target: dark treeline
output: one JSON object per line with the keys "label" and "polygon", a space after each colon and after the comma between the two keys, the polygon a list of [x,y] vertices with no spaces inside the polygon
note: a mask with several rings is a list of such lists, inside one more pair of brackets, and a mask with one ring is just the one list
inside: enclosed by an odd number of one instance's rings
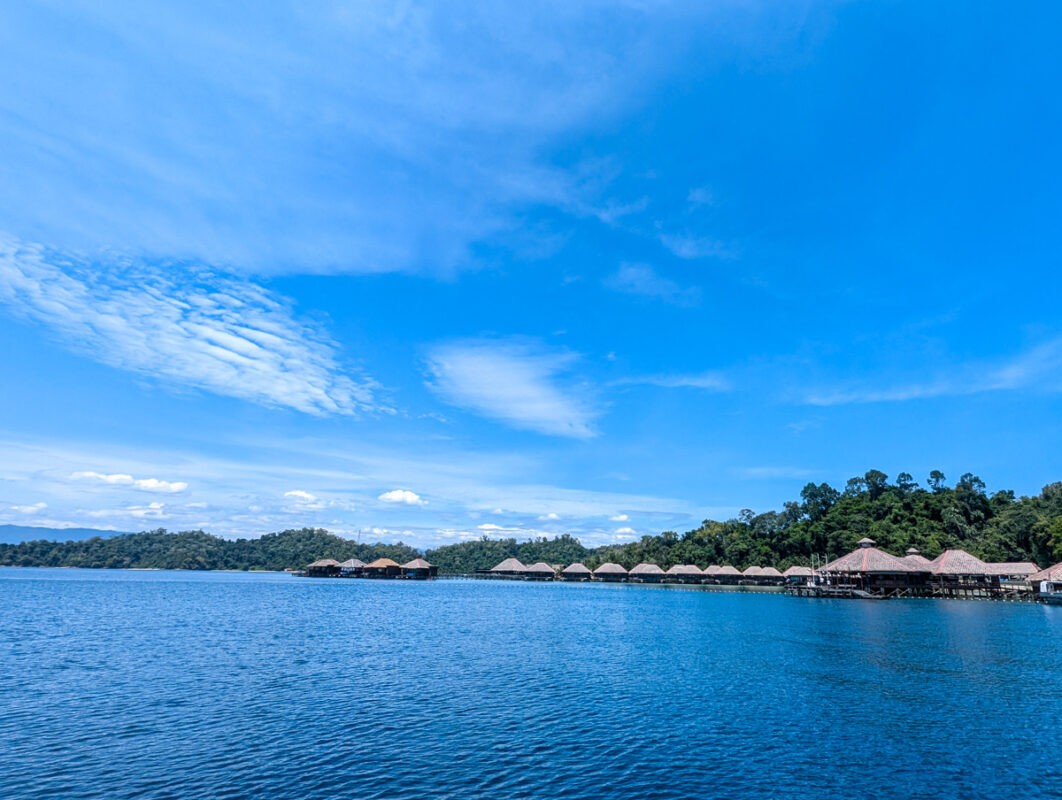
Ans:
{"label": "dark treeline", "polygon": [[161,530],[79,541],[58,542],[38,540],[15,545],[0,545],[0,565],[17,566],[49,566],[111,568],[278,570],[301,567],[322,557],[330,557],[341,561],[352,558],[370,561],[380,557],[389,557],[403,563],[421,555],[415,549],[403,544],[360,544],[319,529],[307,528],[268,534],[259,538],[228,540],[200,531],[173,533]]}
{"label": "dark treeline", "polygon": [[[683,534],[667,531],[626,544],[588,549],[570,535],[528,541],[485,539],[438,547],[423,555],[444,574],[463,574],[489,568],[510,556],[529,563],[568,564],[579,560],[591,568],[610,560],[629,568],[644,560],[667,568],[675,564],[730,564],[741,569],[752,565],[784,567],[809,563],[812,555],[831,559],[850,551],[864,535],[874,539],[881,548],[900,555],[912,545],[931,559],[947,548],[962,548],[987,561],[1033,561],[1043,566],[1062,560],[1062,482],[1050,483],[1038,496],[1017,498],[1009,489],[989,494],[982,479],[967,472],[951,487],[941,472],[933,471],[923,487],[903,472],[892,483],[885,473],[873,469],[838,490],[826,484],[806,484],[798,501],[786,502],[781,510],[757,514],[745,509],[737,518],[721,522],[710,520]],[[70,542],[34,541],[0,547],[0,565],[126,568],[274,570],[301,567],[323,556],[338,560],[389,557],[403,563],[421,554],[404,544],[360,544],[319,529],[301,529],[269,534],[253,539],[225,540],[200,531],[169,533],[164,530]]]}

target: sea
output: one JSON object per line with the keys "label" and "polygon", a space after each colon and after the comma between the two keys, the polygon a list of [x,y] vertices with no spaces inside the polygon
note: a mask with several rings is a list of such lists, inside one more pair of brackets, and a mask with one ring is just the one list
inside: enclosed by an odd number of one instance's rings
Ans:
{"label": "sea", "polygon": [[0,568],[0,798],[772,798],[1062,798],[1062,606],[954,600],[828,600],[680,587],[449,580],[427,582],[309,579],[284,574]]}

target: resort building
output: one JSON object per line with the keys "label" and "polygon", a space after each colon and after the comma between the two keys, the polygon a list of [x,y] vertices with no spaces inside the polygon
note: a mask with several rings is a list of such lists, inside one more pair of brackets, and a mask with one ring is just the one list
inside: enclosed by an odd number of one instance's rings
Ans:
{"label": "resort building", "polygon": [[402,577],[413,579],[425,580],[433,578],[437,576],[438,568],[432,565],[423,558],[418,558],[401,565]]}
{"label": "resort building", "polygon": [[564,568],[561,573],[562,579],[568,581],[588,581],[592,579],[592,574],[591,570],[581,563],[577,562]]}
{"label": "resort building", "polygon": [[354,577],[360,575],[366,565],[361,560],[352,558],[340,563],[340,577]]}
{"label": "resort building", "polygon": [[368,564],[363,569],[363,575],[367,578],[393,578],[398,577],[401,573],[403,568],[395,561],[389,558],[380,558]]}
{"label": "resort building", "polygon": [[489,570],[491,574],[496,577],[523,577],[527,571],[527,567],[516,558],[507,558]]}
{"label": "resort building", "polygon": [[332,559],[320,559],[306,566],[304,574],[308,577],[337,577],[340,575],[341,567],[340,563]]}
{"label": "resort building", "polygon": [[731,585],[737,585],[743,577],[741,572],[731,565],[719,566],[712,577],[716,583]]}
{"label": "resort building", "polygon": [[623,567],[617,564],[610,562],[606,562],[593,571],[594,579],[601,581],[615,582],[620,581],[625,581],[628,576],[628,571]]}
{"label": "resort building", "polygon": [[704,578],[704,574],[699,568],[694,565],[674,565],[667,570],[665,574],[665,582],[672,583],[698,583],[702,582]]}
{"label": "resort building", "polygon": [[629,573],[629,578],[632,582],[651,583],[659,583],[664,579],[665,573],[662,568],[655,564],[644,563],[640,563],[633,568]]}
{"label": "resort building", "polygon": [[786,569],[782,574],[782,576],[786,583],[793,584],[802,584],[806,583],[814,576],[814,572],[810,567],[793,565]]}
{"label": "resort building", "polygon": [[912,566],[900,559],[876,548],[874,540],[865,537],[858,542],[858,547],[850,553],[823,566],[819,572],[826,587],[840,592],[884,596],[911,595],[921,593],[930,570]]}
{"label": "resort building", "polygon": [[525,577],[529,580],[551,581],[556,578],[556,569],[550,565],[543,562],[537,562],[525,568]]}

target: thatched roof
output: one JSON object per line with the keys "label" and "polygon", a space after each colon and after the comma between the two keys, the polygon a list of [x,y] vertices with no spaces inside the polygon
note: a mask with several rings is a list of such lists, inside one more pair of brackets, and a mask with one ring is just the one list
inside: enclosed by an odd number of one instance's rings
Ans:
{"label": "thatched roof", "polygon": [[640,563],[630,570],[630,575],[661,575],[665,574],[662,568],[655,564],[645,563]]}
{"label": "thatched roof", "polygon": [[412,569],[417,570],[431,569],[432,565],[423,558],[417,558],[401,565],[401,569]]}
{"label": "thatched roof", "polygon": [[986,563],[965,551],[960,549],[949,549],[942,553],[930,563],[929,567],[934,575],[988,575],[992,574]]}
{"label": "thatched roof", "polygon": [[389,558],[379,558],[365,566],[370,569],[401,568],[397,562]]}
{"label": "thatched roof", "polygon": [[628,571],[620,565],[610,562],[606,562],[593,571],[593,575],[627,575]]}
{"label": "thatched roof", "polygon": [[865,537],[860,539],[857,543],[858,546],[863,547],[872,547],[877,543],[868,537]]}
{"label": "thatched roof", "polygon": [[914,548],[909,548],[906,555],[900,559],[902,561],[912,567],[921,571],[930,571],[931,561],[922,555]]}
{"label": "thatched roof", "polygon": [[829,563],[821,568],[822,573],[905,573],[927,571],[913,566],[875,547],[861,544],[856,550]]}
{"label": "thatched roof", "polygon": [[562,571],[563,574],[572,575],[587,575],[592,574],[588,567],[580,562],[578,562],[565,567]]}
{"label": "thatched roof", "polygon": [[338,565],[342,568],[361,568],[367,565],[359,559],[352,558],[345,561]]}
{"label": "thatched roof", "polygon": [[491,572],[518,572],[522,573],[527,571],[527,567],[515,558],[508,558],[501,562],[491,569]]}
{"label": "thatched roof", "polygon": [[781,575],[786,578],[793,577],[810,577],[814,574],[812,568],[805,566],[798,566],[794,565],[789,567]]}
{"label": "thatched roof", "polygon": [[712,564],[705,568],[704,573],[706,575],[714,575],[718,574],[721,568],[719,565]]}
{"label": "thatched roof", "polygon": [[1062,580],[1062,561],[1045,569],[1030,575],[1028,579],[1030,582],[1049,581],[1055,581]]}
{"label": "thatched roof", "polygon": [[527,573],[542,573],[555,574],[556,570],[552,566],[542,562],[537,562],[525,568]]}
{"label": "thatched roof", "polygon": [[730,565],[726,565],[718,568],[718,570],[713,574],[717,575],[736,576],[740,576],[743,574],[734,567]]}
{"label": "thatched roof", "polygon": [[746,577],[757,577],[762,576],[763,568],[759,566],[750,566],[744,570],[741,574]]}
{"label": "thatched roof", "polygon": [[763,567],[759,573],[759,577],[768,578],[780,578],[784,575],[774,567]]}
{"label": "thatched roof", "polygon": [[332,559],[320,559],[308,565],[307,564],[307,569],[312,568],[335,567],[341,566],[340,563]]}
{"label": "thatched roof", "polygon": [[989,562],[987,565],[991,575],[1008,576],[1017,576],[1028,577],[1038,572],[1039,568],[1034,562]]}
{"label": "thatched roof", "polygon": [[674,565],[666,571],[666,575],[695,575],[700,576],[704,574],[699,568],[694,565]]}

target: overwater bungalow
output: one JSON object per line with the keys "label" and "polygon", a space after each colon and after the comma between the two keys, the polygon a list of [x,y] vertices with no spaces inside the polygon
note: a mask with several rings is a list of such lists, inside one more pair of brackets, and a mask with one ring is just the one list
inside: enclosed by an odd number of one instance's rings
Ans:
{"label": "overwater bungalow", "polygon": [[642,583],[659,583],[664,579],[665,573],[662,568],[655,564],[645,563],[640,563],[630,570],[628,574],[630,581]]}
{"label": "overwater bungalow", "polygon": [[438,568],[422,558],[417,558],[401,565],[401,576],[405,578],[421,580],[431,579],[437,576]]}
{"label": "overwater bungalow", "polygon": [[713,578],[719,573],[721,567],[715,564],[711,564],[703,570],[704,577]]}
{"label": "overwater bungalow", "polygon": [[1045,569],[1030,575],[1028,579],[1031,585],[1036,598],[1046,602],[1056,602],[1060,586],[1062,586],[1062,561]]}
{"label": "overwater bungalow", "polygon": [[769,566],[761,569],[758,579],[761,584],[768,585],[779,585],[784,582],[784,577],[782,573],[773,566]]}
{"label": "overwater bungalow", "polygon": [[703,581],[704,577],[704,572],[694,565],[674,565],[667,570],[665,574],[665,582],[672,583],[699,583]]}
{"label": "overwater bungalow", "polygon": [[592,574],[591,570],[581,563],[577,562],[566,567],[561,571],[561,576],[564,581],[588,581],[592,579]]}
{"label": "overwater bungalow", "polygon": [[753,565],[755,566],[750,566],[741,572],[743,578],[750,579],[758,578],[762,572],[762,567]]}
{"label": "overwater bungalow", "polygon": [[339,562],[332,559],[320,559],[306,566],[304,574],[308,577],[338,577],[340,574],[341,566]]}
{"label": "overwater bungalow", "polygon": [[943,596],[953,596],[986,595],[999,588],[999,577],[993,574],[985,562],[962,549],[948,549],[930,563],[929,568],[932,575],[930,582],[931,593]]}
{"label": "overwater bungalow", "polygon": [[368,564],[363,569],[363,576],[367,578],[394,578],[399,576],[402,572],[403,567],[395,561],[389,558],[380,558]]}
{"label": "overwater bungalow", "polygon": [[523,578],[527,570],[527,566],[514,557],[505,559],[490,570],[490,574],[495,577]]}
{"label": "overwater bungalow", "polygon": [[366,564],[358,559],[352,558],[340,563],[340,577],[356,577],[361,574]]}
{"label": "overwater bungalow", "polygon": [[620,565],[610,562],[606,562],[593,571],[594,580],[613,582],[625,581],[628,576],[628,571]]}
{"label": "overwater bungalow", "polygon": [[806,584],[814,575],[813,569],[806,566],[792,565],[781,574],[786,583],[795,585]]}
{"label": "overwater bungalow", "polygon": [[1040,571],[1040,569],[1034,562],[987,562],[987,566],[993,574],[999,576],[1001,580],[1019,581],[1027,582],[1030,576]]}
{"label": "overwater bungalow", "polygon": [[921,594],[929,575],[929,569],[912,566],[900,559],[875,547],[875,542],[867,537],[859,541],[857,548],[848,554],[830,562],[821,568],[820,573],[824,580],[826,593],[847,593],[877,597]]}
{"label": "overwater bungalow", "polygon": [[524,575],[526,579],[540,581],[551,581],[556,579],[556,569],[550,565],[543,562],[536,562],[536,563],[526,567]]}
{"label": "overwater bungalow", "polygon": [[734,567],[730,565],[725,565],[719,567],[712,577],[714,581],[721,584],[736,585],[742,578],[742,573]]}
{"label": "overwater bungalow", "polygon": [[928,569],[931,562],[921,554],[919,550],[913,546],[907,549],[906,554],[900,559],[911,567]]}

